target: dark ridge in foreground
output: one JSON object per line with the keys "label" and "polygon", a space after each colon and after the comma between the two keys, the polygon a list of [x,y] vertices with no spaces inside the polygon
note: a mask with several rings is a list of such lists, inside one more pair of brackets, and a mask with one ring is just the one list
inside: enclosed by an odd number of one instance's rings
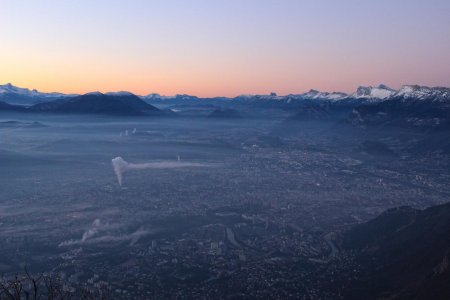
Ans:
{"label": "dark ridge in foreground", "polygon": [[446,204],[429,208],[425,210],[417,210],[407,207],[403,207],[389,210],[371,221],[357,226],[345,234],[342,241],[342,248],[355,254],[357,263],[361,266],[361,276],[359,280],[351,284],[345,294],[345,299],[450,299],[450,204]]}

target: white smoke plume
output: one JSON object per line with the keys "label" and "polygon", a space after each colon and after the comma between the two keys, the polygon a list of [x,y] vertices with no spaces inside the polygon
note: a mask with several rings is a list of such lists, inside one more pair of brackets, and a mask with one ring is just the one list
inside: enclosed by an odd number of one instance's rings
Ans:
{"label": "white smoke plume", "polygon": [[123,174],[131,170],[150,169],[170,169],[192,167],[208,167],[213,166],[210,164],[190,162],[182,162],[178,157],[177,161],[160,161],[145,163],[141,163],[137,164],[131,163],[126,162],[122,157],[117,157],[112,160],[112,165],[118,181],[119,185],[122,186],[123,180]]}
{"label": "white smoke plume", "polygon": [[92,224],[91,228],[84,232],[83,236],[82,234],[81,242],[85,242],[88,239],[92,237],[98,233],[99,229],[101,226],[102,225],[100,219],[96,219]]}
{"label": "white smoke plume", "polygon": [[64,247],[80,245],[85,244],[111,243],[129,242],[130,247],[131,246],[137,243],[141,237],[157,232],[153,230],[147,230],[140,228],[134,232],[127,234],[119,234],[113,235],[109,234],[90,238],[83,241],[82,239],[65,241],[59,244],[58,247]]}
{"label": "white smoke plume", "polygon": [[137,128],[133,128],[132,130],[125,129],[125,130],[120,132],[119,135],[120,137],[124,136],[128,136],[133,135],[137,133]]}
{"label": "white smoke plume", "polygon": [[62,242],[57,246],[63,247],[86,244],[104,243],[115,242],[120,242],[129,241],[131,246],[138,242],[140,238],[151,233],[156,232],[156,230],[150,230],[141,228],[129,234],[125,233],[118,234],[114,234],[114,231],[121,227],[120,224],[110,224],[102,222],[100,219],[95,219],[89,228],[85,231],[80,239],[73,239]]}
{"label": "white smoke plume", "polygon": [[106,230],[111,226],[108,224],[102,223],[100,219],[95,219],[91,225],[83,234],[80,240],[71,240],[60,243],[59,247],[64,246],[66,246],[78,244],[82,244],[86,242],[91,239],[99,233],[101,231]]}

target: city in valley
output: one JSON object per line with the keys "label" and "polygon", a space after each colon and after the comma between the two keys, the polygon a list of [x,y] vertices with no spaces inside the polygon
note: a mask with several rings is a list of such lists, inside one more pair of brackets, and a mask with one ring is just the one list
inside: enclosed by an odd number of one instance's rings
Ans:
{"label": "city in valley", "polygon": [[104,289],[114,297],[134,298],[286,298],[309,299],[333,297],[362,276],[355,252],[342,247],[343,234],[357,225],[371,220],[391,208],[407,206],[418,209],[446,203],[449,192],[449,153],[437,148],[424,149],[420,141],[429,136],[422,132],[404,128],[374,129],[355,125],[347,118],[340,119],[292,118],[291,110],[259,108],[238,99],[241,117],[222,115],[216,118],[203,104],[184,107],[165,99],[165,106],[173,104],[178,115],[151,117],[72,115],[20,112],[8,112],[2,115],[0,124],[2,180],[0,265],[3,272],[12,275],[25,269],[29,272],[59,274],[70,289],[81,288],[94,291]]}

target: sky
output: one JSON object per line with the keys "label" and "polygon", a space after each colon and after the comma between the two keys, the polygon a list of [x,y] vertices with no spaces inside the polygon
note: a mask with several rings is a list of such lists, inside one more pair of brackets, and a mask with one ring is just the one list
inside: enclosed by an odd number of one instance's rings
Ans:
{"label": "sky", "polygon": [[0,84],[8,83],[47,92],[83,93],[93,91],[130,91],[137,94],[159,93],[164,95],[187,94],[202,96],[234,96],[244,94],[266,94],[272,92],[283,94],[300,93],[312,89],[351,92],[361,85],[377,85],[381,83],[397,88],[404,84],[416,84],[432,86],[450,86],[450,0],[192,0],[0,0]]}

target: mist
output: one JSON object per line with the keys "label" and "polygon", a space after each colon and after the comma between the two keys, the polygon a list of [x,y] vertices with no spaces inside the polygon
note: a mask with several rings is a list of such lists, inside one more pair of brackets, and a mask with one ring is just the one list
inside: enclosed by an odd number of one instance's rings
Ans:
{"label": "mist", "polygon": [[[419,152],[423,134],[411,131],[357,130],[337,120],[292,121],[292,112],[263,107],[249,109],[239,108],[242,119],[212,119],[205,117],[205,107],[196,111],[188,106],[185,117],[161,119],[105,116],[6,114],[0,116],[0,138],[0,239],[0,271],[14,275],[24,262],[34,271],[59,271],[69,274],[80,273],[79,282],[87,281],[96,274],[117,289],[124,283],[131,286],[138,283],[159,298],[167,291],[175,291],[188,274],[197,274],[186,289],[192,294],[212,284],[221,295],[229,295],[230,291],[221,289],[215,278],[223,279],[236,290],[242,285],[235,283],[258,278],[282,278],[290,287],[301,281],[306,285],[297,287],[298,295],[317,288],[324,277],[337,281],[338,272],[327,271],[342,268],[334,265],[342,255],[335,239],[342,230],[371,220],[390,208],[408,206],[418,209],[444,203],[450,191],[444,174],[448,174],[447,160]],[[159,279],[164,287],[148,286],[149,279],[141,274]],[[232,271],[233,282],[220,276]],[[148,297],[137,289],[130,292],[142,298]],[[28,126],[38,121],[39,126]],[[278,271],[271,274],[274,265]],[[290,291],[286,288],[276,292]]]}

